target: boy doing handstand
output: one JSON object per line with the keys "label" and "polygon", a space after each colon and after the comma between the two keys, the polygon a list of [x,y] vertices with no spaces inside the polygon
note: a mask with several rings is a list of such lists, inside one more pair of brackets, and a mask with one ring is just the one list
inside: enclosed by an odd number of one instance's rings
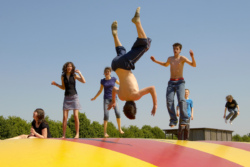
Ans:
{"label": "boy doing handstand", "polygon": [[113,86],[112,95],[112,101],[109,105],[108,110],[115,106],[115,99],[117,93],[119,99],[126,102],[124,106],[123,111],[127,118],[131,119],[135,119],[136,109],[135,101],[139,100],[143,96],[149,93],[151,94],[153,102],[153,108],[150,114],[154,116],[157,108],[157,97],[156,92],[154,86],[147,87],[140,90],[139,89],[137,81],[131,70],[135,70],[135,64],[150,47],[151,39],[147,37],[142,27],[140,19],[140,7],[138,7],[136,11],[135,15],[132,19],[132,21],[135,25],[138,33],[138,37],[132,48],[128,53],[125,49],[119,40],[117,33],[117,21],[113,22],[111,27],[117,54],[117,55],[113,60],[111,65],[113,72],[114,70],[119,78],[120,84],[119,89]]}

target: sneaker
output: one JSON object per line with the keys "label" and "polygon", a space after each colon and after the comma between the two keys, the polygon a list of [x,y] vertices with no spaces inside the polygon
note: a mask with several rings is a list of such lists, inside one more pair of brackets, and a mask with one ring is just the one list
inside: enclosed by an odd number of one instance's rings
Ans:
{"label": "sneaker", "polygon": [[229,123],[232,125],[232,121],[230,119]]}
{"label": "sneaker", "polygon": [[227,125],[227,119],[225,117],[225,122]]}

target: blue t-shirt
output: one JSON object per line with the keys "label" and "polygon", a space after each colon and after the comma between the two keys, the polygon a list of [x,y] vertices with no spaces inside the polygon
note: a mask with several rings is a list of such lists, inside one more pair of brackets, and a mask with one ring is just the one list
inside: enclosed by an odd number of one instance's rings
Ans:
{"label": "blue t-shirt", "polygon": [[103,85],[104,89],[104,99],[112,99],[112,90],[115,85],[115,83],[117,79],[115,77],[111,77],[111,78],[110,80],[106,80],[105,78],[101,80],[101,84]]}
{"label": "blue t-shirt", "polygon": [[[193,103],[192,99],[186,99],[187,109],[188,116],[190,119],[191,115],[191,110],[193,107]],[[177,106],[179,106],[178,104]]]}

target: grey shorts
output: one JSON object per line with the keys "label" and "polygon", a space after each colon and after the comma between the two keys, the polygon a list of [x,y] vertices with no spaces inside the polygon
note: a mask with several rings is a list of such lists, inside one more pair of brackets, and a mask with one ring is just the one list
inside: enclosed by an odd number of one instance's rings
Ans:
{"label": "grey shorts", "polygon": [[80,110],[82,109],[80,103],[79,104],[79,99],[77,94],[70,96],[65,96],[64,99],[63,106],[63,110]]}

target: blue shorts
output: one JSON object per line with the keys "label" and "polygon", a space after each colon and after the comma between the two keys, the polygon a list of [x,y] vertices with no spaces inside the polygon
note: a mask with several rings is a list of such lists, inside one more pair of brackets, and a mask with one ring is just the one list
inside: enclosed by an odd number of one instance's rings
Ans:
{"label": "blue shorts", "polygon": [[134,70],[135,68],[135,64],[150,47],[151,41],[153,41],[149,38],[137,38],[137,39],[130,51],[127,53],[126,54],[126,49],[122,46],[120,46],[116,47],[117,56],[114,58],[111,64],[112,70],[115,71],[119,68],[127,70]]}

